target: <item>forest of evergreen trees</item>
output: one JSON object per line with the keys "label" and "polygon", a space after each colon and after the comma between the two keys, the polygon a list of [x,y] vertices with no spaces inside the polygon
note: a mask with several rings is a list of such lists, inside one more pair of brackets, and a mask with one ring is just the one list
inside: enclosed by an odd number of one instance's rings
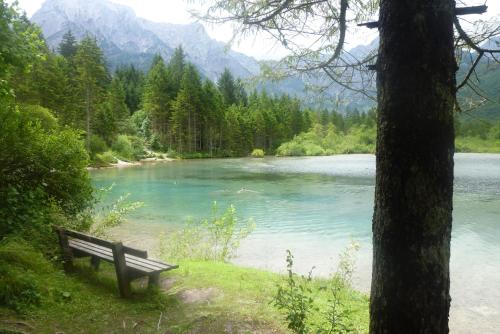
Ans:
{"label": "forest of evergreen trees", "polygon": [[[298,99],[289,96],[268,94],[265,90],[254,90],[248,93],[243,82],[226,69],[215,83],[201,74],[199,69],[189,62],[180,45],[167,62],[159,56],[155,57],[148,72],[144,73],[130,65],[118,68],[111,74],[102,51],[93,37],[87,36],[78,42],[69,30],[63,37],[57,51],[48,49],[38,28],[32,25],[38,53],[32,58],[28,67],[12,71],[10,78],[11,89],[15,92],[15,102],[22,111],[48,123],[54,122],[80,131],[92,163],[97,166],[109,164],[119,159],[134,160],[150,156],[155,152],[164,152],[173,157],[208,157],[247,156],[254,148],[263,149],[266,154],[291,155],[319,155],[345,153],[375,153],[376,114],[373,110],[366,113],[352,112],[345,114],[329,110],[315,111],[303,107]],[[483,124],[457,126],[458,135],[471,136],[470,128],[492,128],[493,133],[499,126]],[[458,143],[458,149],[463,151],[478,150],[485,144],[467,139]],[[498,140],[497,136],[493,134],[487,138]]]}
{"label": "forest of evergreen trees", "polygon": [[279,145],[311,127],[312,121],[311,111],[303,110],[299,100],[286,95],[276,96],[254,90],[248,95],[241,80],[235,78],[227,68],[215,83],[201,75],[199,70],[188,61],[181,47],[177,48],[168,62],[156,55],[148,73],[143,73],[132,66],[119,67],[112,75],[107,67],[105,58],[95,39],[89,36],[78,42],[69,30],[64,36],[56,53],[50,50],[40,41],[45,52],[32,63],[29,70],[15,73],[12,83],[17,104],[32,113],[43,114],[48,118],[53,114],[61,125],[81,130],[92,160],[98,164],[104,164],[113,160],[113,156],[126,160],[133,160],[146,156],[149,150],[167,152],[174,156],[247,156],[253,148],[260,148],[272,154]]}

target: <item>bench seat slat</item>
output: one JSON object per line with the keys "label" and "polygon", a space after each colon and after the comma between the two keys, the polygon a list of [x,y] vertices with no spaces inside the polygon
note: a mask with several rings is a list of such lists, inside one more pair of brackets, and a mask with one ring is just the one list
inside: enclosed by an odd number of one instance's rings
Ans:
{"label": "bench seat slat", "polygon": [[[94,247],[90,247],[84,244],[77,242],[74,240],[69,240],[69,245],[70,247],[89,254],[90,255],[96,256],[102,259],[113,263],[114,259],[112,253]],[[160,270],[156,270],[128,261],[127,266],[133,269],[143,272],[148,273],[148,274]]]}
{"label": "bench seat slat", "polygon": [[[141,258],[130,254],[125,254],[125,257],[127,261],[131,261],[138,264],[139,265],[143,265],[151,269],[156,270],[168,270],[172,267],[174,267],[174,266],[164,263],[150,259]],[[107,251],[112,252],[110,248],[93,244],[89,242],[77,239],[70,239],[76,241],[79,243],[88,245],[97,248]]]}
{"label": "bench seat slat", "polygon": [[[125,254],[126,262],[131,262],[140,266],[146,267],[155,271],[164,271],[177,268],[179,267],[176,265],[171,265],[157,261],[152,260],[139,257],[129,254]],[[73,241],[83,245],[101,250],[107,252],[112,255],[112,249],[105,247],[96,245],[86,241],[77,239],[70,239]]]}
{"label": "bench seat slat", "polygon": [[[147,259],[142,258],[127,254],[125,253],[126,265],[132,268],[140,271],[149,273],[165,271],[177,268],[179,267],[176,265],[170,265]],[[70,247],[78,249],[84,252],[93,252],[92,255],[100,257],[110,262],[113,262],[113,258],[112,249],[105,247],[96,245],[86,241],[78,239],[70,239],[69,241]]]}

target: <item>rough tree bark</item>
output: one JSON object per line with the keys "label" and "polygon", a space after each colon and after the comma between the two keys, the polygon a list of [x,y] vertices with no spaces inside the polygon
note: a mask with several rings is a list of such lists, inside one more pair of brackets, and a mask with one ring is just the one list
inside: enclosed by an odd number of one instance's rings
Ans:
{"label": "rough tree bark", "polygon": [[453,170],[454,138],[453,115],[456,63],[454,58],[453,31],[453,17],[455,2],[451,0],[381,0],[379,21],[380,43],[377,71],[378,109],[377,164],[375,200],[375,210],[373,220],[373,270],[370,309],[370,333],[427,333],[448,333],[448,317],[450,304],[449,281],[450,240],[452,220]]}

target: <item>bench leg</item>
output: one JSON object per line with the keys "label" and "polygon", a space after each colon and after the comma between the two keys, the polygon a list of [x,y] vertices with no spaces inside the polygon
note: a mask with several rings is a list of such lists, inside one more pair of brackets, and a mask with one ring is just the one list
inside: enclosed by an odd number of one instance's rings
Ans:
{"label": "bench leg", "polygon": [[69,246],[68,236],[64,233],[64,230],[58,228],[57,232],[60,246],[62,252],[63,266],[65,271],[68,272],[73,270],[73,254],[71,249]]}
{"label": "bench leg", "polygon": [[98,257],[92,256],[90,260],[90,261],[92,268],[96,271],[98,271],[100,263],[100,259]]}
{"label": "bench leg", "polygon": [[123,297],[129,297],[131,294],[131,288],[130,281],[126,275],[124,275],[122,276],[117,274],[117,278],[120,295]]}
{"label": "bench leg", "polygon": [[127,274],[125,255],[122,243],[118,242],[113,244],[112,248],[116,273],[120,295],[123,297],[127,297],[130,296],[131,292],[130,279]]}
{"label": "bench leg", "polygon": [[148,286],[149,287],[153,287],[153,286],[157,287],[159,286],[160,278],[160,273],[154,273],[149,275]]}

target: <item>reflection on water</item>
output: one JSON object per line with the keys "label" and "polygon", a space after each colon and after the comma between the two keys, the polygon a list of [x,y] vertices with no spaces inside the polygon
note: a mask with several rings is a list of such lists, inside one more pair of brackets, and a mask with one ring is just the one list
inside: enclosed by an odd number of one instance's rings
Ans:
{"label": "reflection on water", "polygon": [[[116,185],[109,199],[130,191],[132,199],[144,201],[147,205],[133,214],[131,226],[141,226],[143,234],[157,235],[158,230],[182,224],[189,218],[198,219],[209,216],[212,202],[216,200],[221,208],[234,203],[241,218],[254,218],[257,226],[254,233],[243,243],[235,263],[279,271],[284,269],[285,250],[290,248],[296,257],[297,268],[306,273],[313,265],[317,275],[327,275],[335,269],[338,254],[353,239],[361,243],[358,259],[355,284],[360,290],[369,291],[371,268],[371,218],[373,211],[375,160],[370,154],[328,157],[202,160],[182,161],[122,169],[99,170],[92,173],[96,186]],[[453,333],[499,333],[500,323],[500,195],[500,155],[472,154],[456,154],[455,189],[451,268],[452,274],[451,291],[452,297],[451,328]]]}

